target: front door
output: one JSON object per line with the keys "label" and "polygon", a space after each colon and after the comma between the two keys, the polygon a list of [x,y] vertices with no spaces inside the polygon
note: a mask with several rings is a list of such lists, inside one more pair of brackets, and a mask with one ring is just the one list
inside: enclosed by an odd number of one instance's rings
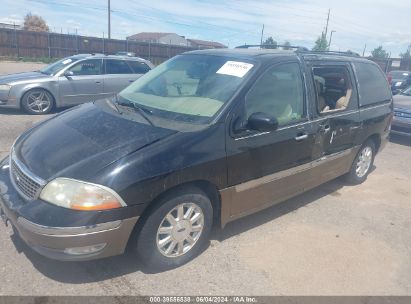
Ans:
{"label": "front door", "polygon": [[[304,78],[298,61],[275,65],[269,68],[260,76],[245,97],[244,101],[234,114],[229,137],[227,143],[228,181],[230,188],[231,203],[230,218],[236,218],[281,201],[304,190],[304,175],[308,174],[308,169],[312,160],[312,152],[315,139],[315,134],[307,115],[306,96],[304,88]],[[279,126],[277,130],[270,132],[261,132],[249,130],[237,131],[238,125],[245,126],[250,115],[257,112],[262,112],[278,118]]]}
{"label": "front door", "polygon": [[59,87],[60,105],[73,105],[96,100],[102,98],[104,89],[104,78],[102,74],[102,59],[90,59],[88,60],[84,60],[77,63],[67,70],[72,74],[67,76],[61,75],[59,78]]}

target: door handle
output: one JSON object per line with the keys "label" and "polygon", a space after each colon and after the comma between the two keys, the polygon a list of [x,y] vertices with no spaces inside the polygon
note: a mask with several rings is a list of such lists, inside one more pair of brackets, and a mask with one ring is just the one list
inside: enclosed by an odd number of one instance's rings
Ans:
{"label": "door handle", "polygon": [[331,129],[330,125],[328,124],[324,125],[321,125],[321,129],[320,130],[325,133],[328,133]]}
{"label": "door handle", "polygon": [[300,134],[298,134],[295,138],[296,141],[300,141],[304,140],[308,138],[308,134],[302,133]]}
{"label": "door handle", "polygon": [[131,83],[135,81],[133,79],[129,79],[129,80],[127,81]]}
{"label": "door handle", "polygon": [[100,81],[95,81],[96,84],[100,84],[102,82]]}

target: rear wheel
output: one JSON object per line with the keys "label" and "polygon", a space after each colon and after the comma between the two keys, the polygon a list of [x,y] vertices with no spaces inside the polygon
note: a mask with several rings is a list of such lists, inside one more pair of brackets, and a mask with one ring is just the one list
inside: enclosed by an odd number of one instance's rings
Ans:
{"label": "rear wheel", "polygon": [[137,238],[137,243],[135,246],[137,253],[145,265],[154,270],[164,270],[174,268],[183,265],[197,256],[201,251],[208,240],[212,225],[213,219],[213,211],[210,199],[200,189],[194,188],[184,190],[172,193],[157,203],[157,207],[153,209],[145,220]]}
{"label": "rear wheel", "polygon": [[374,142],[369,140],[363,144],[354,160],[349,173],[347,175],[347,179],[349,183],[354,184],[359,184],[365,181],[373,166],[375,155],[376,148]]}
{"label": "rear wheel", "polygon": [[30,114],[40,115],[49,113],[53,107],[54,103],[54,98],[50,93],[43,89],[33,89],[25,93],[22,99],[22,106],[24,110]]}

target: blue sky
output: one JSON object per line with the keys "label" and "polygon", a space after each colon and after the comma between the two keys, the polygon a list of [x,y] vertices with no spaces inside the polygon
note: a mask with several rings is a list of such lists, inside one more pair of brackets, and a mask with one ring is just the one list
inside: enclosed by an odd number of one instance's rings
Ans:
{"label": "blue sky", "polygon": [[[258,1],[246,0],[174,0],[154,0],[150,1],[130,0],[111,0],[112,18],[112,37],[123,39],[127,36],[143,31],[174,32],[187,37],[221,42],[231,47],[246,43],[255,44],[260,42],[262,24],[265,24],[264,38],[271,36],[280,43],[287,40],[294,44],[311,48],[325,26],[328,9],[331,9],[329,31],[335,30],[331,49],[344,51],[348,49],[361,53],[367,43],[367,54],[374,48],[381,45],[395,56],[404,51],[411,42],[411,29],[409,25],[411,13],[411,0],[346,0],[342,1],[322,0],[262,0]],[[2,0],[0,15],[0,22],[12,22],[21,23],[25,13],[30,12],[43,16],[53,31],[74,33],[76,30],[83,35],[107,36],[107,0],[24,0]]]}

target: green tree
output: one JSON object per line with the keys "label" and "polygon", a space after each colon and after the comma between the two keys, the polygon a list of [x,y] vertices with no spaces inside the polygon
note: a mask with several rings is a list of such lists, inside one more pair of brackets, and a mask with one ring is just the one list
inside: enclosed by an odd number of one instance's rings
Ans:
{"label": "green tree", "polygon": [[276,41],[271,37],[271,36],[267,38],[263,43],[263,44],[262,48],[271,49],[277,49],[277,45],[278,45]]}
{"label": "green tree", "polygon": [[291,50],[291,43],[289,41],[285,41],[283,44],[283,50]]}
{"label": "green tree", "polygon": [[325,33],[323,32],[318,38],[316,41],[314,46],[312,50],[315,51],[326,51],[328,48],[328,44]]}
{"label": "green tree", "polygon": [[45,21],[42,17],[37,15],[33,15],[29,13],[24,17],[24,22],[23,29],[29,31],[44,32],[48,32],[49,28]]}
{"label": "green tree", "polygon": [[384,50],[382,46],[380,44],[380,46],[374,49],[371,53],[373,58],[385,59],[389,57],[389,56],[388,52]]}

